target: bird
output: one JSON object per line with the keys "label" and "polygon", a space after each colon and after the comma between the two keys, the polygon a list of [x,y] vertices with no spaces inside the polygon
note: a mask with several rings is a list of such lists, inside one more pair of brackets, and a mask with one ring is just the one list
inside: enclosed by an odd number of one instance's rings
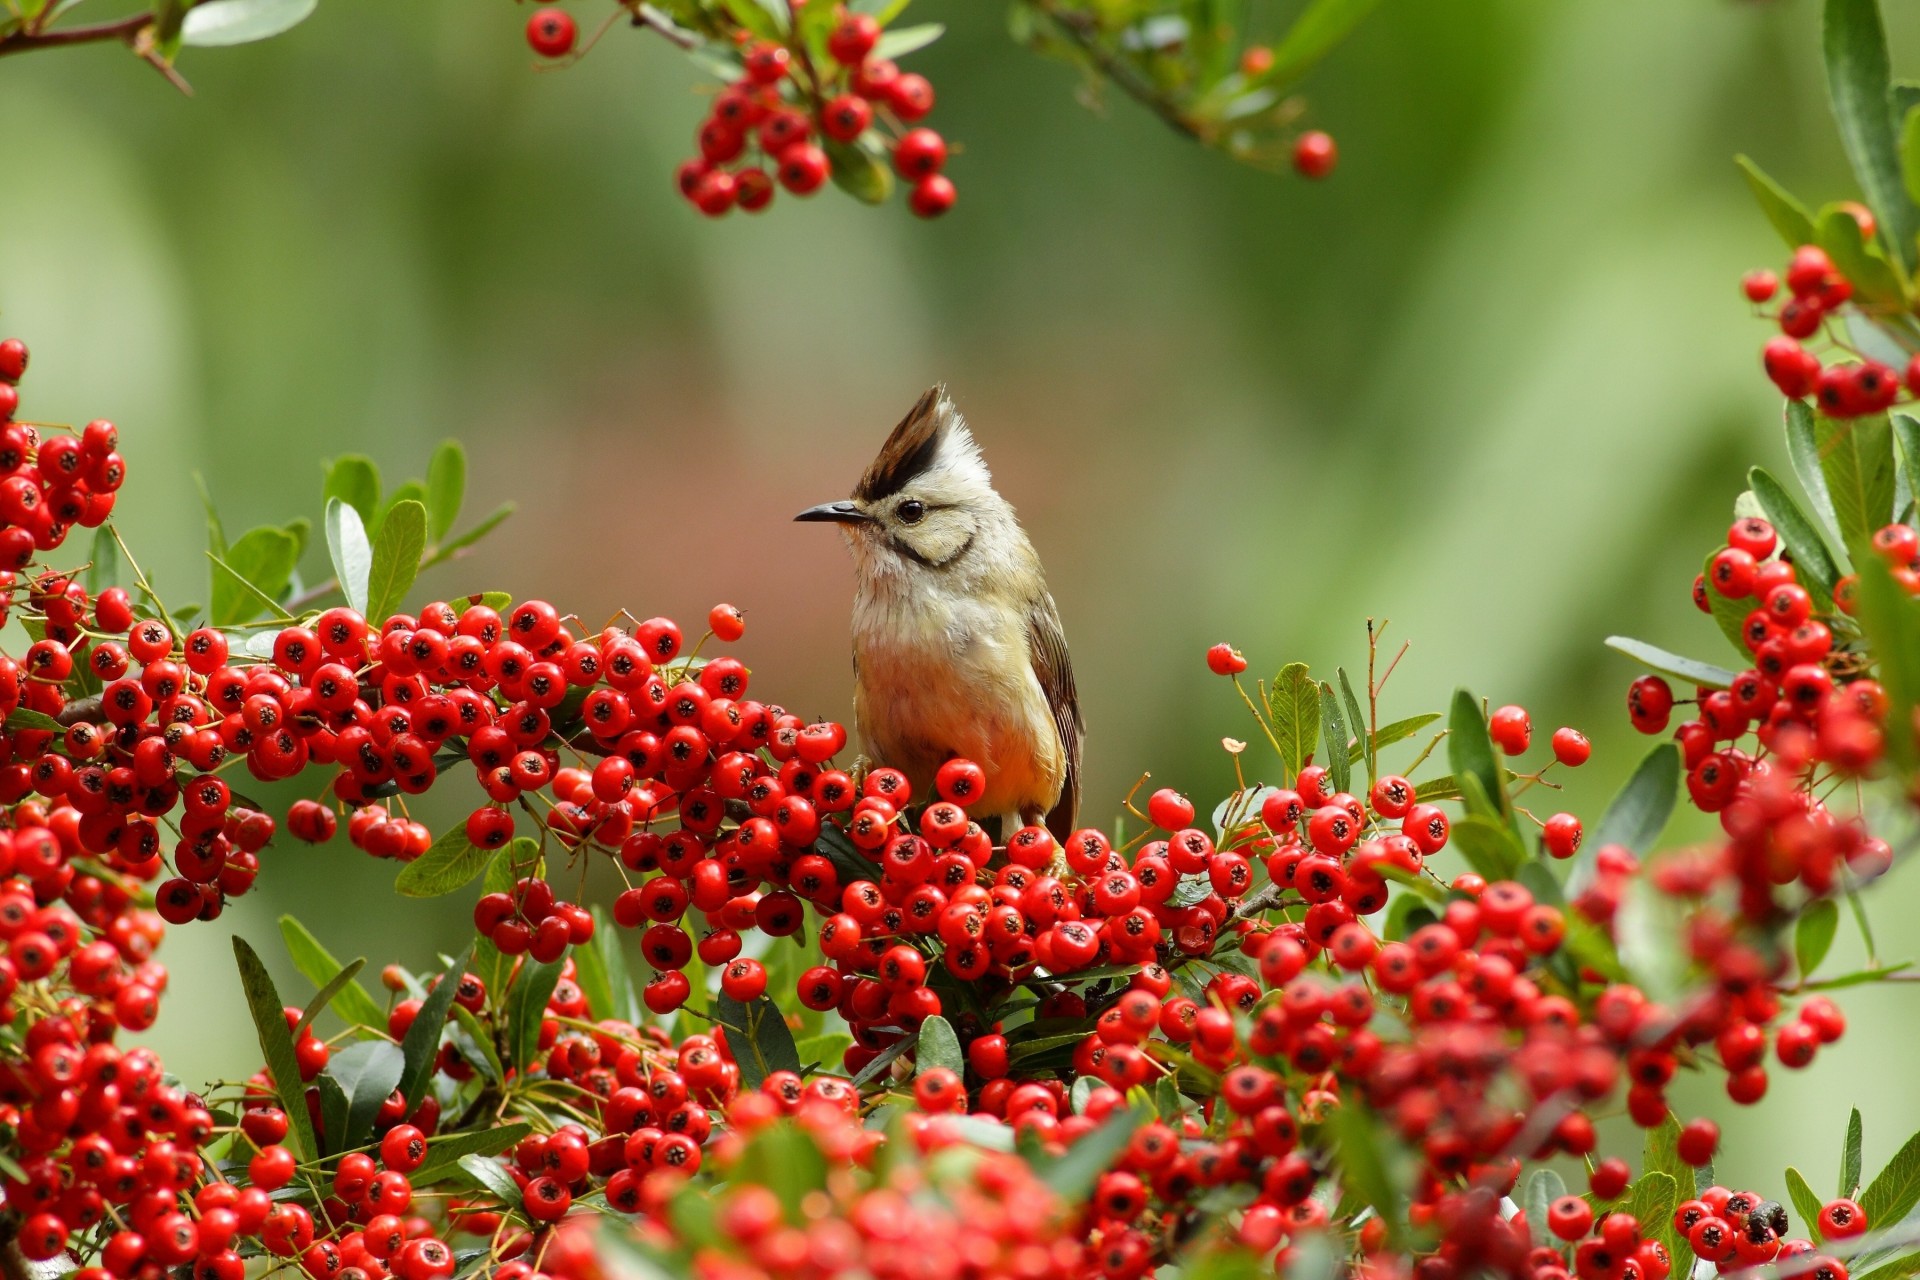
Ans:
{"label": "bird", "polygon": [[1080,799],[1084,727],[1066,638],[1040,560],[1010,503],[999,493],[973,435],[943,384],[930,388],[891,432],[847,499],[811,506],[794,519],[840,525],[857,571],[851,630],[855,674],[854,719],[867,757],[906,774],[916,795],[929,794],[940,766],[954,757],[972,761],[985,772],[985,786],[969,807],[974,814],[1045,826],[1063,844],[1075,827]]}

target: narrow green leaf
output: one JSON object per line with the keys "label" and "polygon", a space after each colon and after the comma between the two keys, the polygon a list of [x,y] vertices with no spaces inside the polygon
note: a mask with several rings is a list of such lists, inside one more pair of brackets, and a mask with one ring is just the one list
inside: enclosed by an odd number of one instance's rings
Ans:
{"label": "narrow green leaf", "polygon": [[1874,532],[1893,519],[1894,465],[1890,424],[1885,413],[1847,419],[1815,418],[1814,434],[1821,465],[1834,506],[1842,538],[1850,554],[1869,540]]}
{"label": "narrow green leaf", "polygon": [[329,465],[323,486],[323,507],[331,500],[338,499],[352,508],[360,516],[363,526],[371,525],[380,513],[381,484],[378,468],[372,460],[362,455],[350,454],[337,458]]}
{"label": "narrow green leaf", "polygon": [[941,1015],[932,1015],[924,1020],[919,1030],[916,1052],[916,1075],[923,1075],[931,1069],[943,1067],[954,1072],[957,1076],[964,1077],[965,1065],[957,1035],[949,1022]]}
{"label": "narrow green leaf", "polygon": [[1794,943],[1795,956],[1802,978],[1810,977],[1828,953],[1837,932],[1839,913],[1838,904],[1831,897],[1811,901],[1802,911],[1796,923]]}
{"label": "narrow green leaf", "polygon": [[1670,1223],[1679,1200],[1679,1185],[1669,1173],[1657,1170],[1644,1173],[1633,1186],[1628,1209],[1642,1224]]}
{"label": "narrow green leaf", "polygon": [[288,586],[298,556],[295,538],[284,529],[264,526],[250,530],[231,545],[223,556],[215,556],[212,577],[209,621],[216,626],[230,626],[249,621],[269,609]]}
{"label": "narrow green leaf", "polygon": [[1486,799],[1498,815],[1504,817],[1508,811],[1503,775],[1494,751],[1487,722],[1479,701],[1467,689],[1458,689],[1455,694],[1450,713],[1447,746],[1449,761],[1454,776],[1460,780],[1464,792],[1465,780],[1471,778],[1478,782]]}
{"label": "narrow green leaf", "polygon": [[835,185],[868,205],[884,203],[892,193],[894,182],[891,172],[874,156],[858,144],[826,139],[824,145],[831,163],[831,175]]}
{"label": "narrow green leaf", "polygon": [[1638,639],[1618,635],[1606,637],[1605,645],[1633,659],[1655,672],[1689,684],[1718,689],[1728,689],[1736,677],[1736,672],[1705,662],[1677,655]]}
{"label": "narrow green leaf", "polygon": [[1910,108],[1904,109],[1901,130],[1901,168],[1909,199],[1920,204],[1920,109]]}
{"label": "narrow green leaf", "polygon": [[880,1076],[908,1049],[916,1045],[915,1037],[904,1035],[884,1048],[864,1067],[852,1077],[851,1084],[857,1088]]}
{"label": "narrow green leaf", "polygon": [[1764,214],[1791,249],[1814,243],[1814,230],[1811,217],[1803,206],[1766,174],[1748,157],[1740,155],[1734,158]]}
{"label": "narrow green leaf", "polygon": [[465,489],[467,468],[465,451],[458,441],[448,440],[441,443],[430,460],[426,482],[429,537],[436,544],[445,539],[452,529],[461,509]]}
{"label": "narrow green leaf", "polygon": [[895,60],[931,45],[945,33],[945,25],[938,23],[926,23],[886,30],[870,56]]}
{"label": "narrow green leaf", "polygon": [[44,713],[21,706],[8,714],[3,726],[10,730],[29,730],[53,733],[64,733],[65,727],[57,719]]}
{"label": "narrow green leaf", "polygon": [[340,498],[331,497],[327,500],[324,525],[330,559],[343,594],[349,607],[366,617],[368,602],[368,582],[372,566],[372,550],[366,534],[362,518],[356,508]]}
{"label": "narrow green leaf", "polygon": [[[1369,745],[1375,755],[1382,748],[1407,739],[1441,718],[1440,713],[1425,713],[1389,723],[1369,736]],[[1357,745],[1349,754],[1350,761],[1358,761],[1361,757],[1360,749]]]}
{"label": "narrow green leaf", "polygon": [[376,625],[398,609],[417,575],[426,546],[426,509],[420,502],[407,498],[394,504],[382,521],[374,541],[368,581],[368,608],[366,616]]}
{"label": "narrow green leaf", "polygon": [[1843,1145],[1838,1197],[1850,1198],[1857,1192],[1861,1184],[1862,1172],[1863,1134],[1862,1118],[1858,1108],[1852,1108]]}
{"label": "narrow green leaf", "polygon": [[405,1068],[398,1084],[405,1101],[405,1112],[410,1116],[424,1096],[432,1078],[434,1065],[449,1013],[462,976],[466,973],[473,959],[471,947],[466,955],[443,974],[440,982],[427,993],[401,1045]]}
{"label": "narrow green leaf", "polygon": [[1812,1190],[1798,1169],[1790,1166],[1784,1171],[1784,1179],[1790,1199],[1807,1233],[1817,1245],[1823,1238],[1819,1225],[1822,1203]]}
{"label": "narrow green leaf", "polygon": [[1859,1195],[1858,1202],[1869,1223],[1891,1226],[1905,1218],[1920,1201],[1920,1132],[1908,1139],[1894,1156]]}
{"label": "narrow green leaf", "polygon": [[1878,677],[1888,697],[1886,748],[1893,759],[1905,769],[1913,766],[1917,748],[1910,727],[1916,702],[1920,697],[1920,605],[1893,578],[1881,556],[1869,554],[1858,563],[1859,585],[1856,601],[1856,618],[1878,661]]}
{"label": "narrow green leaf", "polygon": [[1089,1195],[1099,1177],[1126,1146],[1145,1117],[1129,1106],[1117,1110],[1092,1131],[1076,1141],[1058,1158],[1035,1163],[1035,1171],[1043,1182],[1069,1205],[1077,1205]]}
{"label": "narrow green leaf", "polygon": [[409,1177],[422,1186],[433,1185],[441,1180],[467,1156],[484,1158],[500,1154],[510,1149],[531,1133],[531,1125],[521,1122],[514,1122],[494,1127],[429,1139],[426,1162]]}
{"label": "narrow green leaf", "polygon": [[1548,1208],[1553,1202],[1567,1194],[1566,1184],[1559,1174],[1551,1168],[1536,1167],[1528,1175],[1522,1190],[1520,1204],[1525,1213],[1530,1234],[1536,1243],[1546,1243],[1550,1238],[1547,1227]]}
{"label": "narrow green leaf", "polygon": [[324,984],[304,1009],[300,1017],[289,1031],[291,1035],[298,1040],[322,1010],[330,1004],[339,992],[352,983],[365,964],[364,958],[357,958],[340,970]]}
{"label": "narrow green leaf", "polygon": [[519,1210],[522,1206],[522,1197],[518,1184],[505,1167],[495,1159],[474,1154],[467,1154],[458,1158],[456,1164],[510,1210]]}
{"label": "narrow green leaf", "polygon": [[1276,676],[1270,689],[1268,711],[1279,747],[1287,782],[1291,783],[1305,763],[1318,750],[1321,706],[1315,686],[1309,677],[1307,664],[1290,662]]}
{"label": "narrow green leaf", "polygon": [[1907,487],[1910,494],[1920,494],[1920,421],[1908,414],[1898,413],[1891,416],[1891,424],[1902,471],[1907,481]]}
{"label": "narrow green leaf", "polygon": [[454,557],[457,553],[478,542],[514,513],[516,508],[513,502],[503,504],[466,532],[436,547],[423,568],[438,564]]}
{"label": "narrow green leaf", "polygon": [[1329,683],[1322,681],[1319,686],[1321,703],[1321,716],[1326,744],[1326,764],[1336,792],[1349,792],[1351,784],[1351,766],[1348,752],[1349,736],[1339,701]]}
{"label": "narrow green leaf", "polygon": [[1261,83],[1272,86],[1285,86],[1296,82],[1343,40],[1359,22],[1371,12],[1379,0],[1310,0],[1274,49],[1272,66],[1260,77]]}
{"label": "narrow green leaf", "polygon": [[1836,204],[1824,207],[1815,220],[1816,242],[1841,274],[1853,284],[1855,298],[1871,307],[1904,307],[1908,290],[1900,271],[1875,244],[1867,240],[1854,213]]}
{"label": "narrow green leaf", "polygon": [[1360,751],[1365,761],[1367,778],[1370,784],[1375,778],[1377,765],[1376,754],[1377,747],[1373,737],[1367,730],[1368,720],[1357,699],[1344,667],[1336,669],[1348,722],[1355,740],[1351,750],[1346,757],[1350,766],[1355,759],[1351,751]]}
{"label": "narrow green leaf", "polygon": [[97,597],[101,591],[120,584],[120,556],[118,544],[110,525],[102,524],[95,532],[84,584],[89,594]]}
{"label": "narrow green leaf", "polygon": [[1396,1246],[1404,1227],[1400,1191],[1395,1185],[1379,1143],[1387,1127],[1376,1122],[1366,1105],[1356,1099],[1345,1103],[1335,1111],[1328,1125],[1332,1132],[1341,1167],[1341,1183],[1346,1193],[1358,1197],[1373,1208],[1386,1226],[1389,1246]]}
{"label": "narrow green leaf", "polygon": [[406,1060],[401,1048],[388,1041],[371,1040],[356,1042],[334,1051],[323,1074],[339,1087],[345,1098],[346,1110],[337,1125],[329,1124],[328,1143],[330,1152],[341,1152],[361,1145],[370,1133],[381,1107],[400,1082]]}
{"label": "narrow green leaf", "polygon": [[[590,1018],[598,1020],[625,1016],[624,1012],[616,1014],[611,982],[606,968],[604,953],[596,946],[588,945],[575,948],[575,980],[586,1001]],[[596,920],[595,943],[602,937],[600,921]]]}
{"label": "narrow green leaf", "polygon": [[1480,814],[1469,814],[1452,822],[1448,845],[1458,849],[1476,871],[1490,881],[1511,879],[1527,859],[1526,851],[1506,824]]}
{"label": "narrow green leaf", "polygon": [[[1749,484],[1767,520],[1773,525],[1802,581],[1812,595],[1815,609],[1823,613],[1831,611],[1834,587],[1840,575],[1823,538],[1778,480],[1763,468],[1755,466],[1749,470]],[[1759,601],[1747,601],[1756,607]]]}
{"label": "narrow green leaf", "polygon": [[1672,743],[1660,743],[1647,753],[1627,782],[1609,803],[1593,833],[1591,844],[1594,850],[1609,844],[1621,845],[1640,855],[1648,854],[1666,826],[1676,802],[1680,778],[1680,760],[1678,748]]}
{"label": "narrow green leaf", "polygon": [[508,1041],[512,1066],[523,1071],[531,1064],[537,1054],[540,1029],[548,1002],[558,984],[565,962],[564,956],[560,961],[545,963],[524,960],[510,992]]}
{"label": "narrow green leaf", "polygon": [[1786,442],[1794,474],[1821,523],[1821,528],[1834,545],[1841,545],[1838,521],[1819,460],[1820,452],[1815,436],[1815,413],[1809,402],[1802,400],[1787,400],[1784,412]]}
{"label": "narrow green leaf", "polygon": [[451,1010],[453,1017],[448,1029],[449,1041],[463,1057],[493,1082],[499,1083],[504,1080],[505,1073],[489,1029],[482,1025],[478,1017],[462,1005],[455,1003]]}
{"label": "narrow green leaf", "polygon": [[265,966],[248,943],[236,934],[233,943],[243,991],[256,1031],[259,1045],[277,1096],[290,1122],[289,1138],[298,1157],[305,1160],[317,1159],[320,1154],[306,1105],[303,1084],[282,1001]]}
{"label": "narrow green leaf", "polygon": [[783,1070],[797,1073],[802,1065],[791,1033],[779,1008],[764,994],[746,1005],[722,993],[713,998],[713,1019],[728,1028],[728,1041],[740,1070],[742,1088],[757,1090],[768,1075]]}
{"label": "narrow green leaf", "polygon": [[1823,43],[1832,107],[1845,150],[1867,201],[1878,217],[1883,239],[1902,263],[1912,266],[1916,231],[1920,229],[1901,169],[1892,99],[1890,63],[1878,0],[1826,0],[1823,30]]}
{"label": "narrow green leaf", "polygon": [[1712,586],[1711,571],[1714,554],[1710,553],[1703,563],[1703,571],[1708,581],[1704,592],[1713,619],[1729,642],[1744,659],[1750,660],[1751,652],[1745,644],[1744,625],[1747,615],[1759,604],[1750,597],[1743,599],[1729,599]]}
{"label": "narrow green leaf", "polygon": [[316,10],[318,0],[202,0],[185,13],[180,29],[181,44],[195,47],[224,47],[259,41],[282,34],[303,22]]}
{"label": "narrow green leaf", "polygon": [[456,824],[440,836],[425,854],[403,866],[395,882],[395,891],[404,896],[421,898],[442,896],[460,889],[485,870],[494,854],[473,845],[467,838],[464,825]]}
{"label": "narrow green leaf", "polygon": [[[344,968],[304,925],[290,914],[279,917],[280,932],[296,969],[318,988],[328,986]],[[355,981],[350,981],[333,994],[332,1003],[337,1013],[352,1025],[384,1031],[387,1019],[379,1004]]]}

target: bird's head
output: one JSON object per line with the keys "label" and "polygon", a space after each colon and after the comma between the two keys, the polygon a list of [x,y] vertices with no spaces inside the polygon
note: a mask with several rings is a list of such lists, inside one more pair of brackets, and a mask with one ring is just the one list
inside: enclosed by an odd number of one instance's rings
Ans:
{"label": "bird's head", "polygon": [[903,570],[942,570],[964,561],[974,549],[1013,519],[1011,509],[994,489],[988,469],[971,434],[942,385],[928,390],[892,432],[848,499],[819,505],[800,513],[795,520],[841,524],[858,559]]}

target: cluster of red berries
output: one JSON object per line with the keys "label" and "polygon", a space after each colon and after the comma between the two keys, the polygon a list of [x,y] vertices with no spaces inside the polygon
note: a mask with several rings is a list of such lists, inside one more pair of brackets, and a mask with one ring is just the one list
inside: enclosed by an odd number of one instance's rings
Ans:
{"label": "cluster of red berries", "polygon": [[118,432],[110,421],[93,421],[78,433],[63,431],[42,437],[41,426],[16,419],[20,383],[28,366],[29,350],[18,338],[0,339],[0,569],[7,573],[6,587],[12,588],[11,573],[25,568],[35,554],[60,548],[72,526],[96,528],[109,519],[125,475],[125,461],[118,452]]}
{"label": "cluster of red berries", "polygon": [[[886,153],[896,174],[909,185],[908,205],[919,217],[934,218],[951,209],[957,188],[944,173],[949,147],[939,133],[916,124],[931,111],[936,97],[929,81],[876,54],[884,29],[872,14],[841,11],[825,41],[825,62],[797,35],[787,43],[754,39],[744,27],[730,31],[740,50],[741,76],[716,96],[697,136],[699,155],[681,165],[676,175],[680,191],[701,213],[717,218],[736,208],[752,213],[766,209],[779,187],[798,197],[812,195],[841,167],[868,163],[864,150]],[[578,34],[575,22],[564,10],[548,7],[534,12],[527,25],[528,44],[542,57],[561,58],[573,54]],[[1306,164],[1324,171],[1333,164],[1330,145],[1308,147]]]}
{"label": "cluster of red berries", "polygon": [[[1783,334],[1765,344],[1762,367],[1780,392],[1792,400],[1814,396],[1824,414],[1838,419],[1881,412],[1899,400],[1903,389],[1911,396],[1920,396],[1920,356],[1900,372],[1870,357],[1826,364],[1803,344],[1822,332],[1830,317],[1853,297],[1853,286],[1822,249],[1809,245],[1796,250],[1784,276],[1789,298],[1768,315],[1777,323]],[[1770,270],[1755,270],[1742,279],[1743,294],[1757,306],[1772,302],[1780,291],[1782,279]],[[1873,235],[1873,216],[1861,206],[1851,206],[1868,239]]]}

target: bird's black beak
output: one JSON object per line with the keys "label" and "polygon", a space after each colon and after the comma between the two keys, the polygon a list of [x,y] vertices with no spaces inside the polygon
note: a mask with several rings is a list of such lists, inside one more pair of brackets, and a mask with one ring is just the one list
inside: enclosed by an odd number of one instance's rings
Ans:
{"label": "bird's black beak", "polygon": [[872,518],[860,510],[853,501],[844,500],[818,505],[804,510],[794,518],[796,522],[829,522],[847,524],[871,523]]}

